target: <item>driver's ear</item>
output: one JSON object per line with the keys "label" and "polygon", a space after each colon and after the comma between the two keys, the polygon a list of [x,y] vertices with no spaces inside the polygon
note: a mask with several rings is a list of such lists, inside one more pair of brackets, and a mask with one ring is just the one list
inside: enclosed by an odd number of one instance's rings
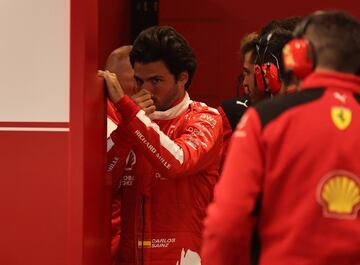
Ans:
{"label": "driver's ear", "polygon": [[185,88],[185,84],[186,84],[189,78],[189,75],[187,71],[184,71],[180,73],[178,77],[177,83]]}

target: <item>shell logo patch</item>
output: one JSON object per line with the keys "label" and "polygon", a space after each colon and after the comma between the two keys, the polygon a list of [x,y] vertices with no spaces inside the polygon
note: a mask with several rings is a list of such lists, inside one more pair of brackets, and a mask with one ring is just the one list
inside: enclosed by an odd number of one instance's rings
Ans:
{"label": "shell logo patch", "polygon": [[352,112],[350,109],[342,107],[332,107],[331,110],[331,116],[332,120],[336,127],[340,130],[345,130],[351,124],[352,118]]}
{"label": "shell logo patch", "polygon": [[318,185],[317,195],[317,199],[319,203],[323,209],[323,213],[325,217],[329,217],[341,219],[356,219],[358,212],[360,208],[360,182],[358,177],[351,173],[343,170],[339,170],[328,174],[322,179]]}

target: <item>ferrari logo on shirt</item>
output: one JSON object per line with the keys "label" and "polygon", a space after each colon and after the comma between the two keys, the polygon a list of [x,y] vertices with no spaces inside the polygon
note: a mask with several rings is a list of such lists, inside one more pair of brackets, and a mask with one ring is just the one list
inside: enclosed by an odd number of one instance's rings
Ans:
{"label": "ferrari logo on shirt", "polygon": [[346,130],[351,123],[352,119],[352,112],[350,109],[342,107],[332,107],[331,110],[331,116],[332,120],[335,125],[339,130]]}
{"label": "ferrari logo on shirt", "polygon": [[331,172],[326,175],[320,182],[318,186],[318,201],[322,206],[325,217],[329,217],[338,218],[355,219],[360,208],[360,182],[358,177],[351,173],[343,170],[338,170],[340,171]]}

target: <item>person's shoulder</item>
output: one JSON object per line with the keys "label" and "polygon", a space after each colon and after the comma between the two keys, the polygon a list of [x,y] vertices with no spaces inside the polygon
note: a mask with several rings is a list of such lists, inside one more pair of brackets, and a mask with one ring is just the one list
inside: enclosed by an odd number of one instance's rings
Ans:
{"label": "person's shoulder", "polygon": [[238,122],[249,106],[251,106],[251,102],[250,98],[246,95],[243,95],[225,100],[219,107],[224,113],[230,124],[233,130],[234,130]]}
{"label": "person's shoulder", "polygon": [[226,100],[222,102],[220,106],[224,109],[225,108],[226,108],[245,109],[251,105],[251,101],[249,96],[245,95],[241,95],[243,96],[234,97]]}
{"label": "person's shoulder", "polygon": [[220,111],[219,113],[218,109],[212,107],[202,102],[196,101],[192,101],[190,105],[190,109],[193,111],[198,112],[206,112],[211,113],[215,115],[219,115],[220,117]]}
{"label": "person's shoulder", "polygon": [[213,129],[216,128],[222,128],[222,117],[219,111],[215,108],[209,106],[202,102],[194,101],[190,104],[190,111],[185,115],[185,119],[189,121],[199,122],[203,122],[209,124]]}
{"label": "person's shoulder", "polygon": [[324,87],[317,87],[313,88],[304,90],[290,94],[274,97],[274,98],[262,101],[253,106],[255,110],[258,114],[263,128],[269,123],[274,120],[282,114],[292,109],[314,101],[321,98],[324,93],[325,89]]}

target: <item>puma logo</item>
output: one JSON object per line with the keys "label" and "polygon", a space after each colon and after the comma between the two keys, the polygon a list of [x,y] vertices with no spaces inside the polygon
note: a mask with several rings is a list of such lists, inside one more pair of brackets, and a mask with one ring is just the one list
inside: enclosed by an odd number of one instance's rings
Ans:
{"label": "puma logo", "polygon": [[335,93],[333,94],[335,99],[339,100],[340,102],[345,103],[346,99],[346,95],[341,94],[337,92],[333,92]]}
{"label": "puma logo", "polygon": [[246,100],[243,102],[238,100],[237,99],[236,104],[241,105],[242,105],[247,108],[249,106],[247,104],[248,100]]}

